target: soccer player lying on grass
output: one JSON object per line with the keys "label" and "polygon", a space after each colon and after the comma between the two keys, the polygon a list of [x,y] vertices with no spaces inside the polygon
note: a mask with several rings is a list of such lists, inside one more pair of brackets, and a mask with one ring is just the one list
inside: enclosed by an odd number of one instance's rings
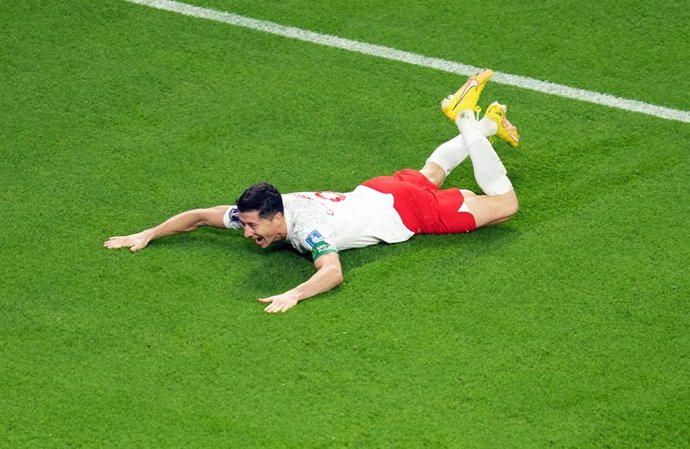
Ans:
{"label": "soccer player lying on grass", "polygon": [[[492,102],[481,121],[476,120],[475,113],[480,94],[493,72],[487,69],[473,76],[455,93],[442,101],[442,112],[457,125],[461,134],[436,148],[420,171],[406,169],[389,176],[378,177],[365,182],[349,193],[322,192],[306,192],[281,195],[275,187],[265,183],[253,185],[243,192],[235,206],[220,206],[183,212],[154,227],[133,235],[112,237],[103,246],[111,249],[127,247],[134,251],[142,250],[151,241],[166,235],[193,230],[203,226],[244,230],[244,237],[253,239],[262,249],[278,241],[288,241],[301,253],[311,252],[316,271],[307,281],[284,293],[258,300],[268,304],[264,310],[270,313],[287,311],[302,300],[332,289],[342,283],[343,279],[338,250],[368,246],[380,242],[395,243],[407,240],[415,234],[469,232],[480,227],[502,222],[513,216],[518,210],[518,201],[505,169],[487,137],[497,135],[515,148],[519,141],[517,130],[505,117],[506,107]],[[448,174],[469,156],[472,162],[475,178],[485,195],[480,195],[456,188],[439,190]]]}

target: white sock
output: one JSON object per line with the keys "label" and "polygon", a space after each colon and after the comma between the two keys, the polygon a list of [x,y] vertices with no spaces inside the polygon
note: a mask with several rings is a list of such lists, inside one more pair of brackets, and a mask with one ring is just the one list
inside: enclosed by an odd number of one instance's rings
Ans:
{"label": "white sock", "polygon": [[512,184],[508,178],[506,170],[492,146],[486,137],[482,132],[479,125],[474,116],[474,112],[470,110],[464,110],[459,113],[455,121],[459,129],[472,162],[476,181],[485,194],[490,196],[503,194],[512,190]]}
{"label": "white sock", "polygon": [[[444,169],[446,176],[469,156],[465,142],[461,135],[458,135],[437,147],[427,160],[427,162],[433,162],[440,166]],[[493,136],[497,131],[497,127],[496,123],[485,117],[478,123],[481,133],[486,137]]]}
{"label": "white sock", "polygon": [[492,120],[485,116],[478,122],[480,130],[485,137],[490,137],[496,134],[498,130],[498,125]]}
{"label": "white sock", "polygon": [[427,162],[433,162],[443,168],[447,177],[451,171],[466,159],[469,155],[464,141],[461,135],[457,135],[449,141],[445,142],[437,147],[427,160]]}

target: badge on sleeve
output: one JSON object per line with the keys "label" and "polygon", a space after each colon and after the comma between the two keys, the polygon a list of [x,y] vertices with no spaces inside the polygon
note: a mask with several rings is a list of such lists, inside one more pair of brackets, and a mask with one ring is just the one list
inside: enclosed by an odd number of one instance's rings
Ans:
{"label": "badge on sleeve", "polygon": [[234,223],[240,223],[240,220],[239,211],[237,207],[232,207],[229,214],[230,218],[230,221]]}
{"label": "badge on sleeve", "polygon": [[227,210],[223,217],[224,224],[226,228],[231,229],[242,229],[242,224],[240,220],[238,207],[234,206],[230,206]]}
{"label": "badge on sleeve", "polygon": [[312,257],[314,261],[319,257],[325,254],[333,252],[337,252],[335,248],[330,244],[324,240],[322,236],[317,230],[314,230],[308,234],[306,238],[306,242],[311,249]]}

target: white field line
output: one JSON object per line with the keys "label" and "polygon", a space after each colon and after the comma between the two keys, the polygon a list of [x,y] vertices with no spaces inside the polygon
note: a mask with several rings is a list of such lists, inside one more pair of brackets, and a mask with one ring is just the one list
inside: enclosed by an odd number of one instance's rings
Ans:
{"label": "white field line", "polygon": [[[294,27],[285,26],[272,22],[254,19],[239,15],[191,5],[170,0],[124,0],[129,2],[185,15],[224,23],[294,39],[349,51],[434,69],[464,76],[468,76],[477,73],[481,68],[441,59],[429,57],[414,53],[314,32]],[[534,79],[495,71],[492,81],[499,83],[544,93],[649,115],[666,119],[690,123],[690,111],[683,111],[638,101]]]}

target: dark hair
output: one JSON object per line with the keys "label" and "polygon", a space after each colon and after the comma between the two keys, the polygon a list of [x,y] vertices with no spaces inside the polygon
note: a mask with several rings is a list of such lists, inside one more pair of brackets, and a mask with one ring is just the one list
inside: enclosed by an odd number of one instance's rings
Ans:
{"label": "dark hair", "polygon": [[237,201],[237,207],[240,212],[258,211],[259,217],[271,220],[277,212],[285,213],[281,194],[273,185],[266,183],[258,183],[247,188],[241,195]]}

